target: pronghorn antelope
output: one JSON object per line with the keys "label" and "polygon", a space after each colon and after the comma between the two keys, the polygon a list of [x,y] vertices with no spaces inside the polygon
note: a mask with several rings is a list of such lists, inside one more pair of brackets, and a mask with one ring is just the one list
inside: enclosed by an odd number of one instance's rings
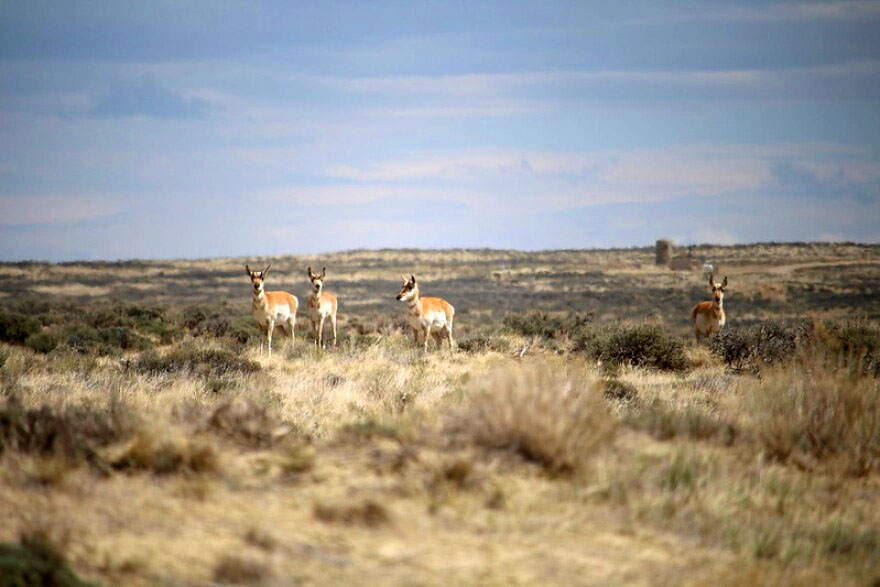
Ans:
{"label": "pronghorn antelope", "polygon": [[445,333],[450,349],[454,349],[453,332],[453,320],[455,311],[452,305],[440,298],[432,297],[421,298],[419,288],[415,278],[412,274],[409,279],[402,276],[403,282],[402,288],[396,299],[407,303],[409,307],[408,312],[408,320],[413,332],[414,339],[418,344],[418,335],[423,332],[424,338],[424,351],[428,352],[428,344],[432,334],[437,342],[438,348],[442,345],[442,335]]}
{"label": "pronghorn antelope", "polygon": [[[298,302],[297,298],[288,292],[280,291],[264,292],[264,282],[270,266],[262,271],[251,271],[246,264],[246,270],[250,278],[253,288],[253,295],[252,312],[261,331],[266,333],[268,344],[268,350],[270,357],[272,350],[272,337],[274,328],[277,324],[285,334],[289,334],[291,341],[296,337],[294,332]],[[263,352],[263,343],[261,338],[260,347],[260,357]]]}
{"label": "pronghorn antelope", "polygon": [[715,283],[713,274],[709,274],[709,282],[713,295],[713,301],[702,302],[695,305],[691,312],[691,316],[694,328],[697,343],[699,343],[703,337],[707,337],[720,332],[721,328],[725,325],[726,319],[723,307],[724,288],[727,286],[728,281],[726,276],[721,284]]}
{"label": "pronghorn antelope", "polygon": [[313,274],[309,266],[307,271],[313,287],[313,292],[308,301],[308,313],[315,335],[315,343],[318,348],[323,348],[323,332],[325,321],[329,316],[332,325],[333,333],[333,346],[337,345],[337,311],[338,303],[335,295],[323,291],[323,284],[327,269],[323,267],[321,275]]}

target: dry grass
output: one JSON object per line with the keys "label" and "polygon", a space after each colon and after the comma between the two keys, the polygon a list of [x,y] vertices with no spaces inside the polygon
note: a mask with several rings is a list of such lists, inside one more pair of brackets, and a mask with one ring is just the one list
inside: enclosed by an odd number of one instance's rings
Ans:
{"label": "dry grass", "polygon": [[860,376],[857,367],[830,365],[812,356],[804,362],[799,362],[767,374],[759,381],[745,383],[743,394],[743,408],[750,415],[757,444],[767,458],[784,462],[792,462],[803,468],[811,469],[829,460],[848,475],[865,476],[880,467],[880,380]]}
{"label": "dry grass", "polygon": [[219,559],[214,569],[213,578],[215,582],[222,584],[252,585],[261,583],[267,579],[271,574],[270,570],[265,563],[252,559],[243,558],[234,554],[228,554]]}
{"label": "dry grass", "polygon": [[590,459],[597,449],[612,439],[616,426],[602,397],[603,388],[600,381],[594,374],[565,372],[570,368],[564,364],[551,362],[547,366],[515,367],[508,366],[505,370],[488,374],[474,386],[467,413],[456,417],[454,425],[463,427],[466,435],[476,444],[491,449],[509,451],[539,465],[550,474],[570,474],[584,472]]}
{"label": "dry grass", "polygon": [[[494,251],[359,251],[333,255],[341,299],[351,299],[338,349],[319,352],[310,345],[279,343],[273,356],[260,358],[248,334],[247,293],[237,261],[0,266],[4,309],[20,313],[21,283],[53,287],[70,280],[109,288],[127,302],[121,308],[60,290],[31,316],[61,340],[56,349],[40,354],[20,344],[0,346],[0,552],[22,553],[23,537],[44,534],[65,565],[82,577],[100,584],[411,584],[865,585],[880,579],[877,380],[871,371],[877,314],[877,248],[851,245],[758,245],[750,247],[704,247],[698,252],[729,269],[731,325],[779,312],[790,317],[810,307],[816,316],[868,316],[824,352],[847,354],[840,370],[833,356],[812,355],[753,373],[732,373],[708,347],[694,347],[678,314],[705,294],[696,277],[657,270],[650,250],[568,251],[523,254]],[[502,316],[526,307],[546,312],[549,323],[604,325],[629,312],[650,318],[654,328],[683,344],[684,367],[661,372],[627,359],[611,366],[578,349],[576,336],[519,335],[501,327]],[[461,350],[423,355],[400,330],[400,308],[384,292],[389,268],[414,266],[433,294],[446,295],[456,304]],[[195,299],[215,294],[229,301],[206,312],[176,307],[172,296],[183,272],[190,274]],[[69,321],[97,330],[101,346],[70,347],[64,336]],[[295,292],[301,263],[319,264],[309,257],[271,260]],[[124,348],[121,327],[149,341],[151,349]],[[127,287],[147,275],[154,289]]]}

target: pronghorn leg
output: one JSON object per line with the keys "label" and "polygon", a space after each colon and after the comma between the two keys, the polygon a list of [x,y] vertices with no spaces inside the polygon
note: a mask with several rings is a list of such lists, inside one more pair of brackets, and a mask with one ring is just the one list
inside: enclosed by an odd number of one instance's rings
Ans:
{"label": "pronghorn leg", "polygon": [[432,335],[436,343],[438,350],[442,348],[442,342],[443,338],[442,331],[435,331]]}
{"label": "pronghorn leg", "polygon": [[431,328],[430,324],[425,327],[424,342],[424,352],[428,354],[429,341],[431,337]]}
{"label": "pronghorn leg", "polygon": [[317,349],[318,343],[318,325],[317,321],[313,320],[311,320],[312,328],[313,335],[315,340],[315,346]]}
{"label": "pronghorn leg", "polygon": [[414,344],[418,345],[419,343],[419,333],[417,329],[413,328],[412,327],[412,332],[414,343]]}
{"label": "pronghorn leg", "polygon": [[268,350],[268,354],[271,358],[272,350],[272,338],[274,327],[274,321],[269,321],[267,328]]}
{"label": "pronghorn leg", "polygon": [[323,332],[325,320],[326,317],[322,315],[320,321],[318,332],[318,346],[320,349],[324,349],[323,340]]}
{"label": "pronghorn leg", "polygon": [[446,328],[447,341],[451,352],[454,348],[454,343],[452,329],[453,331],[453,322],[450,320]]}
{"label": "pronghorn leg", "polygon": [[331,315],[331,320],[333,332],[333,346],[336,347],[337,345],[337,318],[336,314]]}
{"label": "pronghorn leg", "polygon": [[288,321],[288,327],[290,331],[290,337],[292,346],[295,341],[295,325],[296,319],[293,315]]}

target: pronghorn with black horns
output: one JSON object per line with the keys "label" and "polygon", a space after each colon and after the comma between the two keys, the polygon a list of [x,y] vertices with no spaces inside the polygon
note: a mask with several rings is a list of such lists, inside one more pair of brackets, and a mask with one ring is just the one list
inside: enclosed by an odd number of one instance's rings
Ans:
{"label": "pronghorn with black horns", "polygon": [[[287,292],[281,291],[265,292],[264,287],[265,279],[270,267],[268,265],[264,271],[251,271],[246,264],[246,270],[253,287],[253,293],[252,312],[262,333],[266,333],[268,344],[268,350],[270,357],[272,350],[272,338],[274,327],[279,326],[286,335],[287,333],[293,343],[295,336],[295,325],[298,302],[297,297]],[[263,352],[263,342],[261,338],[260,345],[260,357]]]}
{"label": "pronghorn with black horns", "polygon": [[397,301],[405,301],[408,305],[408,321],[413,331],[414,338],[418,344],[418,334],[424,334],[424,351],[428,353],[428,344],[432,334],[437,342],[438,348],[442,346],[442,334],[446,336],[450,350],[454,349],[453,331],[454,307],[443,299],[434,297],[420,297],[420,290],[415,278],[412,274],[409,279],[402,276],[403,282],[402,289],[396,297]]}
{"label": "pronghorn with black horns", "polygon": [[726,321],[726,317],[723,307],[723,303],[724,291],[728,282],[726,276],[721,284],[714,282],[714,276],[710,273],[709,282],[713,296],[713,300],[709,301],[701,302],[695,305],[691,312],[691,316],[698,345],[703,337],[707,337],[720,332]]}
{"label": "pronghorn with black horns", "polygon": [[308,301],[308,312],[315,336],[315,343],[318,348],[324,348],[323,341],[323,332],[325,321],[329,316],[332,325],[333,335],[333,347],[337,345],[337,314],[338,302],[336,296],[323,291],[323,285],[326,274],[326,268],[322,268],[322,274],[313,274],[309,266],[307,272],[313,287],[313,292]]}

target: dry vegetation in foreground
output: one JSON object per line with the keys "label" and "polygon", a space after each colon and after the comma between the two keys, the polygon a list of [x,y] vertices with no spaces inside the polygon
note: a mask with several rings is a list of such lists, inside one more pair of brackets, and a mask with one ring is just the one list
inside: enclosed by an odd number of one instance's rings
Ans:
{"label": "dry vegetation in foreground", "polygon": [[[477,292],[464,307],[459,349],[423,355],[401,329],[392,305],[384,318],[352,299],[338,349],[319,352],[302,340],[280,343],[274,356],[259,358],[247,309],[247,283],[238,284],[244,306],[183,306],[115,291],[122,298],[89,300],[57,294],[28,307],[29,290],[13,292],[0,305],[0,556],[0,585],[306,584],[721,584],[862,585],[880,582],[880,352],[875,249],[845,245],[762,246],[718,250],[746,290],[746,276],[785,275],[787,293],[772,302],[785,311],[771,321],[760,305],[746,320],[731,308],[729,329],[706,346],[696,347],[674,319],[653,316],[649,299],[624,295],[619,310],[635,303],[640,320],[614,321],[573,305],[574,313],[539,306],[565,300],[568,289],[539,294],[536,312],[483,314]],[[641,250],[585,253],[411,252],[434,272],[453,264],[463,285],[477,268],[511,284],[529,274],[533,290],[564,282],[571,291],[600,279],[591,272],[570,274],[571,264],[594,258],[608,300],[632,283],[616,276],[647,275],[654,269],[627,265]],[[340,254],[354,268],[350,282],[377,288],[373,274],[411,253],[389,251]],[[196,263],[143,263],[114,266],[114,273],[145,281],[197,268]],[[58,274],[114,290],[95,264],[51,266],[48,287]],[[831,282],[845,309],[795,292],[820,291]],[[207,271],[193,278],[203,286],[226,278]],[[803,316],[794,310],[807,298],[815,311]],[[861,281],[851,281],[850,265],[860,266]],[[696,286],[688,304],[706,297]],[[29,268],[5,265],[0,275]],[[506,270],[486,260],[503,256]]]}

